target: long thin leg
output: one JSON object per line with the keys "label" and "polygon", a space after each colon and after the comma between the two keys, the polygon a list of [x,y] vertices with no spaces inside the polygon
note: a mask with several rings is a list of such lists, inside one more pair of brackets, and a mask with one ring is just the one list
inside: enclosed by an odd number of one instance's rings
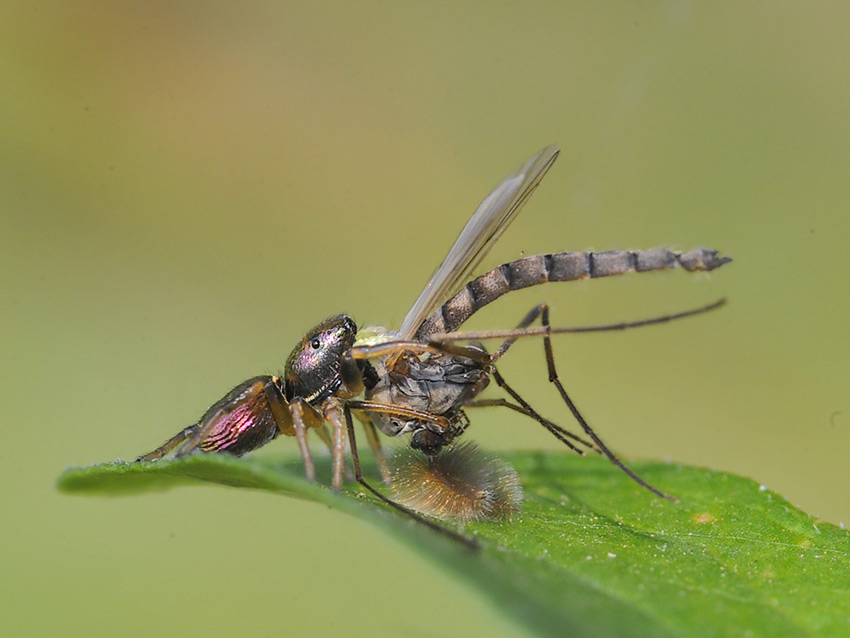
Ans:
{"label": "long thin leg", "polygon": [[[581,427],[608,459],[636,482],[650,491],[661,497],[674,502],[679,502],[676,498],[661,491],[651,485],[637,475],[620,460],[604,443],[585,420],[569,396],[561,383],[557,373],[549,334],[544,334],[544,346],[548,369],[549,381],[554,384],[562,398]],[[549,310],[547,305],[542,304],[541,319],[544,328],[549,328]]]}
{"label": "long thin leg", "polygon": [[[334,449],[334,445],[331,434],[330,435],[325,423],[321,426],[323,427],[315,428],[316,433],[328,449],[333,458]],[[354,482],[354,477],[352,471],[347,465],[344,465],[343,472],[344,479],[347,481]]]}
{"label": "long thin leg", "polygon": [[[530,310],[516,327],[515,332],[524,331],[536,320],[547,307],[546,304],[539,304]],[[516,340],[518,335],[507,338],[495,352],[490,356],[493,363],[503,356]]]}
{"label": "long thin leg", "polygon": [[376,427],[367,412],[359,411],[356,414],[357,419],[361,422],[367,439],[379,470],[382,476],[383,481],[386,485],[390,485],[392,476],[378,436]]}
{"label": "long thin leg", "polygon": [[517,393],[509,386],[499,372],[494,367],[493,372],[493,377],[499,387],[503,388],[528,414],[546,428],[549,432],[570,449],[581,455],[584,455],[584,451],[577,447],[565,436],[560,432],[560,428],[549,422],[541,416]]}
{"label": "long thin leg", "polygon": [[[478,399],[464,404],[464,408],[470,407],[474,408],[479,407],[505,407],[525,415],[536,420],[536,414],[527,410],[520,405],[509,402],[503,397],[498,398],[484,399]],[[556,430],[566,437],[576,441],[594,451],[601,454],[601,452],[592,442],[582,438],[559,425],[544,418],[545,425]],[[583,451],[579,450],[580,455],[584,455]]]}
{"label": "long thin leg", "polygon": [[459,331],[429,334],[427,337],[431,346],[436,347],[442,344],[468,340],[479,341],[493,339],[508,339],[512,342],[518,338],[559,334],[588,333],[617,331],[660,324],[698,315],[720,308],[728,302],[724,297],[712,303],[698,308],[677,313],[641,320],[591,326],[535,328],[522,327],[510,330],[502,330],[467,332]]}
{"label": "long thin leg", "polygon": [[414,354],[448,354],[487,363],[490,361],[490,356],[487,352],[480,348],[449,343],[436,343],[421,341],[400,341],[390,341],[380,344],[356,346],[350,349],[346,355],[353,359],[372,359],[390,356],[403,352]]}
{"label": "long thin leg", "polygon": [[[593,446],[544,418],[538,413],[514,390],[507,383],[495,367],[491,367],[494,380],[522,407],[519,411],[535,419],[559,440],[572,450],[579,454],[584,456],[584,451],[574,445],[569,439],[575,439],[593,449]],[[518,332],[524,330],[540,316],[548,308],[544,303],[532,308],[520,322],[514,332]],[[518,336],[514,335],[504,341],[500,347],[490,356],[492,362],[497,361],[513,344]]]}
{"label": "long thin leg", "polygon": [[444,428],[449,428],[449,422],[446,417],[428,412],[406,407],[380,403],[371,401],[350,400],[346,402],[346,406],[351,409],[389,414],[406,417],[410,419],[417,419],[432,423]]}
{"label": "long thin leg", "polygon": [[307,421],[309,417],[305,414],[306,410],[312,410],[312,407],[299,399],[295,399],[290,405],[292,416],[292,421],[295,437],[297,441],[304,465],[305,475],[308,480],[315,482],[316,479],[314,462],[307,441]]}
{"label": "long thin leg", "polygon": [[[533,308],[514,329],[501,331],[455,332],[436,333],[427,335],[428,341],[401,340],[369,345],[354,346],[346,355],[353,359],[373,359],[383,357],[391,358],[402,353],[423,354],[446,354],[468,358],[485,364],[494,362],[501,358],[519,337],[542,336],[546,338],[553,334],[580,333],[618,331],[634,328],[660,324],[698,315],[720,308],[728,302],[724,297],[712,303],[698,308],[677,313],[641,320],[593,326],[563,327],[552,327],[548,324],[540,328],[528,328],[548,306],[541,304]],[[505,339],[501,346],[491,355],[481,348],[456,344],[457,341],[476,341],[489,339]]]}
{"label": "long thin leg", "polygon": [[332,461],[332,489],[336,492],[340,491],[342,484],[345,449],[345,426],[342,413],[343,411],[339,400],[333,397],[325,401],[323,408],[323,416],[331,423],[333,434]]}
{"label": "long thin leg", "polygon": [[346,403],[343,407],[345,422],[347,428],[353,466],[355,474],[355,480],[381,501],[427,527],[462,544],[471,550],[476,551],[481,547],[478,541],[453,531],[426,518],[387,497],[369,484],[363,477],[358,454],[350,406]]}

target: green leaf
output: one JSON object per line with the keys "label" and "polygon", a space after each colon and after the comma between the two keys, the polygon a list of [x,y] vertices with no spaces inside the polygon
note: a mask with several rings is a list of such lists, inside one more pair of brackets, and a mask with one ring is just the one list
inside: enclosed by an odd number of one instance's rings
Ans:
{"label": "green leaf", "polygon": [[204,453],[180,459],[138,464],[116,463],[69,469],[59,478],[58,487],[65,492],[116,495],[201,482],[262,489],[321,502],[374,523],[474,584],[502,610],[520,618],[531,630],[550,636],[763,636],[846,635],[850,632],[850,532],[813,519],[771,491],[747,479],[708,470],[661,463],[634,464],[634,469],[651,483],[681,498],[679,504],[662,500],[641,489],[604,459],[541,453],[516,453],[505,456],[520,473],[525,491],[524,510],[505,523],[472,523],[458,529],[482,542],[481,552],[473,552],[393,511],[351,487],[338,494],[323,486],[305,481],[298,459],[238,458]]}

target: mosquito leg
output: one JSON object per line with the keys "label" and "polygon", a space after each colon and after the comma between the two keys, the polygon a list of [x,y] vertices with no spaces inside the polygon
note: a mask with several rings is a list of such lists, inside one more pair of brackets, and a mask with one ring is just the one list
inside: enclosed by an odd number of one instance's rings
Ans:
{"label": "mosquito leg", "polygon": [[378,436],[376,427],[367,413],[359,411],[355,414],[362,425],[368,442],[372,450],[376,463],[381,474],[383,481],[386,485],[390,485],[391,481],[391,473]]}
{"label": "mosquito leg", "polygon": [[443,428],[449,428],[449,420],[444,416],[438,415],[428,412],[416,409],[370,401],[352,400],[348,400],[345,405],[350,409],[359,410],[370,412],[376,412],[401,416],[411,419],[417,419],[438,425]]}
{"label": "mosquito leg", "polygon": [[[550,336],[544,333],[544,346],[548,369],[549,381],[554,384],[562,398],[584,431],[593,441],[605,456],[615,465],[640,485],[657,495],[673,502],[679,502],[676,498],[661,491],[651,485],[637,475],[620,460],[604,443],[586,421],[565,390],[558,376],[555,365]],[[549,310],[547,305],[541,304],[541,322],[545,328],[549,328]]]}
{"label": "mosquito leg", "polygon": [[[573,444],[569,439],[572,439],[594,450],[599,451],[590,443],[573,434],[561,427],[544,418],[538,413],[517,393],[509,386],[498,371],[492,366],[492,374],[498,385],[503,388],[520,406],[515,406],[507,402],[503,405],[512,408],[534,419],[543,426],[570,449],[583,456],[585,452]],[[521,331],[528,327],[542,314],[548,311],[548,305],[540,304],[530,310],[517,326],[516,330]],[[514,336],[506,339],[502,344],[493,354],[489,356],[491,364],[500,359],[513,344],[518,337]],[[434,346],[447,345],[442,342],[430,344]]]}
{"label": "mosquito leg", "polygon": [[[531,309],[517,326],[515,330],[522,330],[528,327],[544,312],[548,313],[548,306],[545,304],[540,304]],[[502,344],[491,356],[491,361],[494,362],[503,356],[516,340],[517,337],[512,337],[505,340]]]}
{"label": "mosquito leg", "polygon": [[358,454],[351,412],[351,408],[348,403],[344,403],[343,409],[356,481],[376,497],[384,503],[434,531],[464,545],[470,550],[477,551],[481,545],[475,540],[453,531],[422,516],[387,497],[369,484],[363,477]]}
{"label": "mosquito leg", "polygon": [[490,363],[490,356],[481,347],[467,346],[444,342],[406,341],[390,341],[379,344],[355,346],[348,351],[348,356],[352,359],[374,359],[382,357],[389,357],[398,353],[427,354],[448,354],[466,358],[486,363]]}
{"label": "mosquito leg", "polygon": [[[501,398],[483,399],[478,399],[464,404],[464,408],[469,407],[505,407],[535,419],[535,415],[519,405],[510,402],[505,399]],[[601,454],[601,451],[591,442],[573,433],[559,425],[548,420],[544,419],[547,426],[553,428],[566,437],[571,439],[583,445],[596,452]]]}
{"label": "mosquito leg", "polygon": [[154,450],[135,459],[135,462],[141,462],[158,460],[162,458],[189,439],[200,429],[198,423],[187,427],[170,439]]}
{"label": "mosquito leg", "polygon": [[525,414],[525,411],[519,406],[512,404],[503,398],[489,398],[487,399],[477,399],[464,404],[464,408],[471,407],[508,407]]}
{"label": "mosquito leg", "polygon": [[588,326],[524,328],[508,330],[498,330],[461,332],[457,331],[436,333],[426,335],[432,347],[444,343],[452,343],[460,341],[479,341],[495,339],[510,339],[511,343],[516,339],[522,337],[536,337],[545,335],[590,333],[620,331],[635,328],[656,325],[699,315],[718,309],[727,303],[727,299],[723,298],[707,305],[678,313],[659,316],[641,320]]}
{"label": "mosquito leg", "polygon": [[572,443],[566,436],[561,433],[559,427],[555,426],[541,416],[517,393],[507,383],[497,370],[493,367],[493,377],[499,387],[503,388],[524,410],[523,414],[528,414],[546,428],[549,432],[570,449],[583,456],[585,452]]}

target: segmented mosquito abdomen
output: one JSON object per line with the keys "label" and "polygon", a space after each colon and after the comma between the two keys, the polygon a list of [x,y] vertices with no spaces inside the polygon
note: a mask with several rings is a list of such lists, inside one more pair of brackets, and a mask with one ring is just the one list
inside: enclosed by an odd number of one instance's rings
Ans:
{"label": "segmented mosquito abdomen", "polygon": [[471,281],[430,316],[417,331],[417,338],[423,338],[431,334],[454,331],[481,308],[509,292],[549,282],[570,281],[639,272],[657,271],[681,267],[690,272],[712,270],[730,262],[730,258],[720,256],[716,250],[706,249],[696,249],[684,254],[664,249],[652,249],[644,251],[565,252],[527,257],[501,265]]}

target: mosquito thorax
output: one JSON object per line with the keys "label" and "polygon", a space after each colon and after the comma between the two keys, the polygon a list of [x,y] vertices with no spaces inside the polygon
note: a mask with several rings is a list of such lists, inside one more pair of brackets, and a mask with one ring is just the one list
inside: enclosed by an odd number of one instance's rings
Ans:
{"label": "mosquito thorax", "polygon": [[367,326],[362,328],[357,332],[355,346],[365,346],[376,345],[389,342],[398,338],[399,333],[382,326]]}
{"label": "mosquito thorax", "polygon": [[349,383],[359,381],[349,368],[357,369],[355,365],[343,366],[343,356],[354,344],[357,327],[351,316],[342,314],[328,318],[309,331],[301,340],[292,352],[286,362],[284,374],[286,396],[289,401],[297,397],[313,404],[326,398],[335,392],[344,382]]}

